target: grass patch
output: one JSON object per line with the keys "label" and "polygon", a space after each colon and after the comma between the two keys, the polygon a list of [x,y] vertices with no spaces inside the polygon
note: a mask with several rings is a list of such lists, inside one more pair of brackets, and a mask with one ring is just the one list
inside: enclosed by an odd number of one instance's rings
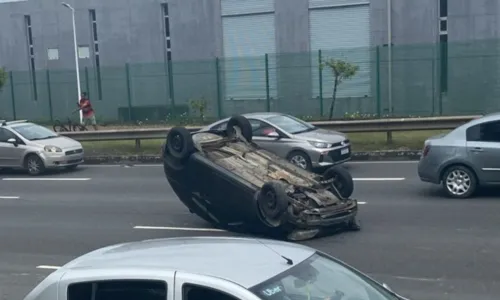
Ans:
{"label": "grass patch", "polygon": [[[386,144],[386,133],[354,133],[348,134],[352,144],[352,148],[353,152],[385,150],[418,150],[422,149],[424,141],[429,137],[437,134],[449,132],[449,130],[434,130],[430,131],[417,131],[393,132],[393,144]],[[129,141],[117,141],[95,142],[82,142],[87,155],[134,155],[138,154],[149,155],[154,155],[159,153],[160,147],[164,140],[142,140],[140,152],[135,150],[135,141],[131,140]]]}

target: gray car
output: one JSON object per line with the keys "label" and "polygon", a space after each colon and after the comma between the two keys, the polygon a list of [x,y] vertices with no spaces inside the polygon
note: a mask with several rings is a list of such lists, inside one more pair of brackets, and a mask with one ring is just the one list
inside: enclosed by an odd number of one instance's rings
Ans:
{"label": "gray car", "polygon": [[59,168],[64,168],[71,169],[75,168],[84,161],[84,152],[81,143],[70,138],[61,136],[42,126],[26,121],[14,121],[8,122],[0,120],[0,168],[17,168],[26,169],[32,175],[39,175],[48,169]]}
{"label": "gray car", "polygon": [[324,299],[359,300],[395,300],[404,299],[393,292],[386,286],[379,283],[346,264],[310,247],[279,241],[250,239],[246,238],[202,237],[186,237],[184,238],[156,239],[115,245],[96,250],[73,260],[52,273],[23,299],[28,300],[119,300],[274,300],[309,299],[320,300]]}
{"label": "gray car", "polygon": [[426,140],[418,167],[418,175],[422,181],[437,184],[441,184],[448,195],[455,198],[467,198],[472,196],[479,186],[496,185],[500,184],[500,113],[494,113],[471,121],[460,126],[448,133],[435,136]]}
{"label": "gray car", "polygon": [[[338,132],[319,128],[292,116],[280,113],[266,112],[261,113],[255,113],[243,114],[250,122],[253,128],[253,141],[260,147],[288,160],[292,163],[301,168],[308,170],[343,163],[351,159],[351,145],[349,140],[345,134]],[[225,130],[229,117],[202,128],[202,130]]]}

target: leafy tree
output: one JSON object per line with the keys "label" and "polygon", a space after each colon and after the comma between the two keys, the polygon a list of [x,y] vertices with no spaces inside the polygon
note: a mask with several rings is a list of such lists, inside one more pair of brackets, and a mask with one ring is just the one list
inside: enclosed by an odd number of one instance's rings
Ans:
{"label": "leafy tree", "polygon": [[7,81],[7,71],[2,67],[0,67],[0,91],[2,91],[2,89]]}
{"label": "leafy tree", "polygon": [[325,67],[329,68],[332,72],[333,78],[333,90],[332,101],[330,106],[329,115],[329,120],[333,119],[333,115],[338,87],[342,82],[351,78],[356,74],[359,69],[359,66],[350,63],[339,59],[329,58],[321,64],[320,68],[325,68]]}

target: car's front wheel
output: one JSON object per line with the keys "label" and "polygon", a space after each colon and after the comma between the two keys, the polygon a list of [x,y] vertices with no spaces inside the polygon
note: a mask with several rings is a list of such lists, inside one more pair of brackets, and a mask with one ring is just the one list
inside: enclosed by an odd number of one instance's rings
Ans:
{"label": "car's front wheel", "polygon": [[26,157],[25,162],[25,167],[27,170],[29,174],[34,176],[42,174],[45,170],[45,166],[42,160],[38,155],[34,154],[31,154]]}
{"label": "car's front wheel", "polygon": [[311,160],[307,154],[301,151],[293,151],[287,157],[289,162],[300,168],[308,171],[312,171],[312,164]]}
{"label": "car's front wheel", "polygon": [[475,192],[477,188],[477,180],[475,175],[473,171],[467,167],[460,165],[453,165],[455,166],[448,167],[444,173],[443,172],[442,183],[443,187],[448,196],[455,198],[460,198],[462,199],[471,197]]}

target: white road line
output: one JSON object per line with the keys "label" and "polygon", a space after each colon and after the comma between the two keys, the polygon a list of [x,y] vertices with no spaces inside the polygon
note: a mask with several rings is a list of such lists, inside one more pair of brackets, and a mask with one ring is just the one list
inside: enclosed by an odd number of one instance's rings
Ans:
{"label": "white road line", "polygon": [[21,197],[17,196],[0,196],[0,199],[18,199]]}
{"label": "white road line", "polygon": [[362,205],[368,203],[366,202],[356,202],[360,205]]}
{"label": "white road line", "polygon": [[418,160],[410,160],[408,161],[351,161],[345,163],[347,164],[415,164],[419,162]]}
{"label": "white road line", "polygon": [[159,230],[163,230],[182,231],[196,231],[215,232],[226,232],[225,230],[212,228],[199,228],[179,227],[172,227],[152,226],[135,226],[132,228],[137,229],[144,229]]}
{"label": "white road line", "polygon": [[2,180],[7,181],[87,181],[92,179],[90,178],[59,178],[56,177],[52,178],[2,178]]}
{"label": "white road line", "polygon": [[59,266],[45,265],[40,265],[35,268],[42,269],[49,269],[56,270],[60,268]]}
{"label": "white road line", "polygon": [[353,178],[354,181],[401,181],[405,180],[405,178]]}

